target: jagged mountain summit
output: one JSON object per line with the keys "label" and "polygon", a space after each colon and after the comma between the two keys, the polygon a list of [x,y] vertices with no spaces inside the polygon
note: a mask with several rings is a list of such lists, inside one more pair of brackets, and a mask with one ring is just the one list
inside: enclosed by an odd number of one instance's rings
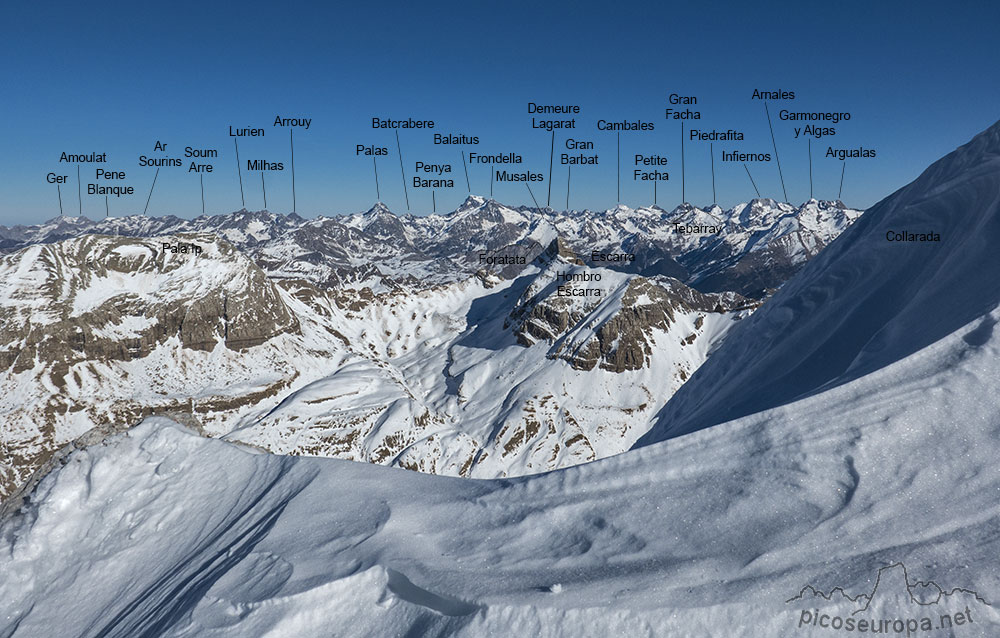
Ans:
{"label": "jagged mountain summit", "polygon": [[[832,619],[903,636],[913,620],[921,633],[991,638],[1000,632],[999,556],[1000,338],[993,329],[1000,313],[988,249],[996,227],[1000,186],[1000,123],[938,163],[865,217],[794,278],[754,315],[740,322],[679,394],[678,425],[709,423],[756,392],[765,410],[591,463],[518,479],[467,481],[363,464],[252,453],[196,434],[156,417],[127,432],[70,454],[34,488],[23,507],[0,523],[0,627],[7,635],[190,636],[322,635],[334,628],[344,635],[507,635],[514,626],[536,636],[678,635],[831,636]],[[757,365],[757,371],[787,371],[717,387],[714,380]],[[787,346],[772,334],[775,327],[793,334]],[[591,267],[562,254],[566,269]],[[835,593],[802,599],[803,590]],[[508,371],[499,365],[483,378]]]}

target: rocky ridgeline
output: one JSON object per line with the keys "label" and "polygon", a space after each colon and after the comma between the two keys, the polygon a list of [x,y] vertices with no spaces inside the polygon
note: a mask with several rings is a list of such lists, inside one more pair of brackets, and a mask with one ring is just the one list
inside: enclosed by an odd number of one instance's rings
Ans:
{"label": "rocky ridgeline", "polygon": [[[857,216],[840,203],[812,201],[798,208],[764,199],[734,208],[614,209],[597,213],[509,207],[472,196],[454,213],[424,217],[396,216],[381,204],[359,215],[311,219],[249,211],[201,218],[62,218],[34,227],[0,228],[0,278],[0,413],[4,420],[0,497],[48,460],[56,449],[96,426],[124,429],[150,413],[168,414],[216,436],[239,429],[239,440],[276,452],[334,456],[434,472],[486,477],[535,472],[580,463],[625,450],[731,326],[760,303],[735,291],[704,292],[734,283],[758,297],[780,284]],[[565,385],[565,365],[585,376]],[[615,401],[587,401],[594,391]]]}
{"label": "rocky ridgeline", "polygon": [[[445,215],[397,216],[380,203],[365,213],[305,220],[298,216],[242,210],[228,215],[203,216],[190,220],[136,216],[91,221],[85,218],[58,218],[37,226],[0,227],[0,252],[92,233],[141,237],[183,232],[213,232],[249,255],[272,277],[306,279],[325,288],[371,288],[377,292],[452,283],[482,269],[509,279],[514,277],[558,236],[587,263],[646,276],[665,275],[705,292],[733,291],[759,299],[786,280],[861,214],[840,202],[812,200],[798,206],[761,198],[725,210],[716,205],[700,208],[686,203],[670,211],[654,206],[634,209],[622,206],[603,211],[556,211],[549,208],[508,207],[492,199],[470,196],[458,209]],[[634,259],[618,262],[600,261],[600,253],[629,253]]]}
{"label": "rocky ridgeline", "polygon": [[[653,353],[654,332],[667,333],[675,323],[677,313],[690,315],[725,314],[753,308],[758,304],[735,293],[703,294],[674,279],[660,276],[654,279],[599,270],[585,266],[584,262],[558,238],[534,262],[543,270],[523,293],[505,321],[504,327],[511,329],[519,344],[528,347],[542,341],[550,345],[548,357],[566,360],[577,370],[591,370],[596,367],[613,372],[640,369],[647,366]],[[697,337],[703,318],[696,321],[695,331],[685,336],[680,345],[690,345]]]}
{"label": "rocky ridgeline", "polygon": [[[0,368],[12,368],[15,373],[31,368],[37,362],[68,364],[89,359],[127,361],[145,356],[168,339],[176,336],[185,348],[209,351],[219,343],[233,350],[258,345],[278,334],[299,333],[298,320],[281,301],[273,281],[231,246],[211,235],[182,235],[143,239],[89,235],[76,239],[35,247],[19,255],[6,257],[0,265],[0,278]],[[217,268],[221,262],[233,268]],[[189,251],[172,253],[170,248]]]}
{"label": "rocky ridgeline", "polygon": [[[243,382],[252,359],[242,354],[278,338],[301,335],[300,322],[273,281],[240,251],[211,234],[184,234],[149,238],[90,235],[27,248],[0,259],[0,406],[3,417],[4,460],[0,460],[0,495],[45,460],[52,451],[95,425],[127,426],[152,410],[192,413],[194,397],[204,399],[201,411],[231,410],[259,398],[260,387],[233,394],[224,388]],[[287,366],[282,372],[271,370],[274,389],[293,378],[296,372]]]}

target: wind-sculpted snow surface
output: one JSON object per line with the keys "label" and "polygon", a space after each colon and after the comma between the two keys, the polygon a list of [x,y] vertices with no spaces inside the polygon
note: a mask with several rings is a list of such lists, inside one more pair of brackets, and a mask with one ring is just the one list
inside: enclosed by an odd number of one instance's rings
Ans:
{"label": "wind-sculpted snow surface", "polygon": [[[653,429],[639,441],[640,446],[790,402],[859,377],[914,353],[1000,305],[1000,250],[1000,122],[928,168],[919,178],[873,207],[774,296],[762,309],[730,335],[725,344],[667,404]],[[986,340],[992,332],[993,319],[984,319],[971,340]]]}
{"label": "wind-sculpted snow surface", "polygon": [[[43,480],[25,508],[0,529],[0,636],[259,636],[520,635],[547,636],[670,635],[746,637],[838,635],[805,621],[813,611],[878,622],[969,613],[972,622],[935,635],[990,637],[1000,632],[998,562],[1000,473],[995,462],[1000,420],[1000,338],[981,331],[979,319],[906,359],[797,403],[612,458],[540,476],[488,481],[470,481],[334,460],[278,457],[244,452],[224,442],[194,436],[159,418],[68,458],[63,467]],[[951,595],[928,606],[907,606],[888,578],[866,609],[845,599],[798,595],[815,590],[871,593],[881,568],[903,562],[915,581],[944,583]]]}

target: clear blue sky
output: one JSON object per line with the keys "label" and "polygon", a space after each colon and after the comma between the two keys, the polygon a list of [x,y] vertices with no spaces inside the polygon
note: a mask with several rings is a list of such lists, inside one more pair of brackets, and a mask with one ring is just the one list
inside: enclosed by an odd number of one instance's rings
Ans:
{"label": "clear blue sky", "polygon": [[[292,206],[287,130],[272,127],[275,115],[312,117],[310,131],[296,131],[296,209],[305,216],[363,211],[377,199],[371,159],[355,156],[355,144],[386,146],[391,154],[378,160],[382,200],[399,213],[406,209],[393,133],[371,128],[371,117],[435,119],[438,132],[480,136],[479,147],[434,146],[427,131],[399,131],[409,180],[416,160],[451,163],[456,187],[437,190],[438,211],[454,209],[467,194],[459,151],[518,152],[532,171],[548,174],[549,133],[531,128],[527,102],[581,105],[575,138],[594,141],[601,165],[573,170],[571,208],[605,208],[617,203],[615,134],[596,131],[597,118],[654,121],[655,132],[622,134],[621,202],[632,206],[653,202],[652,186],[631,179],[633,153],[667,155],[671,180],[658,188],[659,204],[670,207],[681,201],[679,124],[663,119],[669,93],[697,95],[703,118],[697,127],[744,130],[744,143],[715,143],[717,202],[726,206],[755,196],[741,164],[719,162],[720,150],[772,152],[763,104],[749,99],[754,88],[794,90],[798,99],[787,105],[770,103],[789,201],[798,203],[810,196],[805,140],[792,138],[791,123],[776,121],[777,109],[851,111],[852,121],[839,124],[836,137],[813,141],[814,194],[823,199],[838,195],[841,162],[821,157],[827,146],[877,148],[878,158],[847,163],[843,200],[865,208],[915,177],[926,165],[1000,118],[998,3],[848,2],[806,3],[715,3],[359,2],[351,5],[288,1],[268,3],[4,3],[0,95],[0,224],[36,223],[58,214],[57,188],[44,180],[49,171],[71,175],[62,191],[67,214],[77,212],[75,167],[58,163],[60,152],[108,152],[108,169],[124,170],[137,195],[110,199],[111,215],[143,211],[155,169],[137,165],[158,140],[168,144],[166,155],[178,157],[184,146],[219,149],[214,172],[204,178],[207,213],[229,212],[242,206],[229,125],[263,127],[266,137],[241,141],[246,207],[263,208],[260,173],[246,173],[246,159],[285,161],[286,171],[267,175],[268,208],[286,213]],[[161,169],[149,206],[149,214],[197,215],[202,211],[199,178],[185,169]],[[713,201],[707,142],[685,145],[687,200],[698,205]],[[761,194],[783,199],[776,164],[752,166]],[[523,183],[495,187],[495,198],[514,205],[532,203]],[[553,205],[565,206],[566,168],[557,163],[552,177]],[[431,211],[431,191],[409,189],[411,210],[419,215]],[[470,166],[473,193],[489,194],[489,170]],[[83,194],[83,213],[91,217],[104,216],[104,198]],[[548,184],[531,187],[544,205]],[[84,188],[95,168],[83,165]],[[557,152],[568,135],[557,132]]]}

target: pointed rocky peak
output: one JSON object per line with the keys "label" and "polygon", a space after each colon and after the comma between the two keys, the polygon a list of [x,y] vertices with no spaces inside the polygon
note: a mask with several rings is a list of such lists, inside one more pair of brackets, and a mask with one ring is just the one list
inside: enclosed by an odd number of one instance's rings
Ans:
{"label": "pointed rocky peak", "polygon": [[748,203],[746,207],[755,210],[772,209],[779,206],[779,202],[775,199],[762,197],[752,199]]}
{"label": "pointed rocky peak", "polygon": [[491,198],[488,200],[481,196],[469,195],[459,207],[456,211],[460,213],[467,212],[483,206],[489,202],[495,204],[497,203]]}
{"label": "pointed rocky peak", "polygon": [[671,216],[683,216],[691,214],[693,212],[699,210],[695,206],[689,203],[685,202],[674,208],[671,212]]}
{"label": "pointed rocky peak", "polygon": [[576,264],[583,265],[583,262],[571,248],[566,244],[562,238],[557,236],[546,248],[544,252],[537,259],[543,263],[547,263],[559,257],[561,257]]}
{"label": "pointed rocky peak", "polygon": [[378,202],[366,212],[360,216],[358,227],[365,232],[380,239],[391,239],[409,244],[406,229],[402,220],[396,215],[382,202]]}
{"label": "pointed rocky peak", "polygon": [[388,207],[382,201],[378,201],[362,215],[368,219],[376,219],[384,215],[394,215]]}

